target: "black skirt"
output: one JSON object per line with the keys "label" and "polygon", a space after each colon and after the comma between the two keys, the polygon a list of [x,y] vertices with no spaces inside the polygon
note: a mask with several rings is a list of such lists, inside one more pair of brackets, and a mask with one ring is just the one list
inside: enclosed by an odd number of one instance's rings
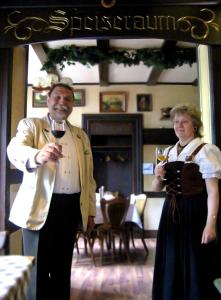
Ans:
{"label": "black skirt", "polygon": [[163,208],[158,232],[154,272],[153,285],[152,300],[206,300],[211,299],[215,300],[221,298],[213,284],[213,280],[220,276],[220,265],[218,257],[218,249],[216,241],[208,244],[201,244],[202,234],[206,223],[207,213],[207,195],[199,195],[191,198],[177,198],[175,211],[171,211],[171,201],[168,197],[165,201]]}

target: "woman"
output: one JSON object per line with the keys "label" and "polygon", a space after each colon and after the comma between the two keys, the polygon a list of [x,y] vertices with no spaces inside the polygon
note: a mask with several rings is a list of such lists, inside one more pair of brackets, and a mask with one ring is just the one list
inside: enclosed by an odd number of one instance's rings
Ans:
{"label": "woman", "polygon": [[163,208],[158,233],[154,273],[153,288],[153,300],[197,300],[220,299],[213,285],[213,280],[217,276],[216,269],[218,261],[216,257],[217,246],[216,241],[216,227],[219,204],[219,200],[218,181],[221,177],[221,151],[214,145],[208,144],[204,144],[201,139],[201,129],[202,125],[200,113],[195,107],[186,105],[177,105],[170,112],[171,118],[178,141],[175,146],[169,147],[165,150],[166,161],[157,165],[155,169],[155,177],[153,183],[154,190],[159,191],[166,185],[166,199]]}

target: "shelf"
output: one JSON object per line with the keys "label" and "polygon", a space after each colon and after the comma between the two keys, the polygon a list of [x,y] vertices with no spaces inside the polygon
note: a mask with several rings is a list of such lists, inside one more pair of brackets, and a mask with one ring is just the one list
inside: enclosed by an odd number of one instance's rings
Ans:
{"label": "shelf", "polygon": [[123,149],[132,149],[132,146],[130,145],[92,145],[92,149],[94,150],[107,149],[116,149],[114,150],[118,149],[120,150]]}
{"label": "shelf", "polygon": [[89,114],[83,114],[83,128],[88,134],[92,149],[94,161],[94,176],[97,186],[104,185],[108,190],[117,191],[123,195],[127,196],[133,193],[139,194],[143,189],[142,186],[142,115],[140,114]]}

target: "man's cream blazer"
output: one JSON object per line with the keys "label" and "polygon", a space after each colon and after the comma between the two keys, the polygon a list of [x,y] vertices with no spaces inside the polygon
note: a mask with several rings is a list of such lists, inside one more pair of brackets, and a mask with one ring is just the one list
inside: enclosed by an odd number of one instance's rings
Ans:
{"label": "man's cream blazer", "polygon": [[[10,162],[17,168],[23,172],[23,180],[13,203],[10,215],[9,220],[18,226],[23,228],[27,228],[33,230],[39,230],[43,225],[47,217],[54,186],[56,171],[55,163],[49,162],[42,166],[31,169],[27,169],[27,162],[33,160],[38,151],[47,143],[54,142],[55,140],[51,133],[48,116],[41,118],[28,118],[24,119],[19,122],[17,134],[12,139],[8,146],[7,151]],[[91,149],[89,139],[85,132],[81,129],[72,125],[68,122],[76,147],[79,165],[81,190],[80,205],[84,230],[87,226],[88,216],[95,216],[96,211],[95,198],[95,190],[96,186],[93,176],[93,163]]]}

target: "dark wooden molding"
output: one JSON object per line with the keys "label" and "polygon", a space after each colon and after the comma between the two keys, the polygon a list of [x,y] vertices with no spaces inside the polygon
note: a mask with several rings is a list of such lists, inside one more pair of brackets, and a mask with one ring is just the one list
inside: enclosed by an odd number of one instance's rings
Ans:
{"label": "dark wooden molding", "polygon": [[[218,31],[213,28],[210,30],[205,29],[207,23],[213,22],[217,29],[220,25],[220,21],[219,17],[221,10],[219,3],[214,1],[206,2],[207,1],[192,2],[188,1],[182,2],[168,1],[170,2],[137,0],[136,2],[129,2],[126,0],[117,0],[115,6],[110,9],[106,9],[101,5],[101,1],[71,1],[65,0],[56,4],[56,2],[41,0],[37,4],[14,2],[14,5],[7,4],[0,6],[1,13],[0,24],[1,28],[0,41],[0,47],[9,47],[56,40],[59,39],[89,38],[106,39],[123,37],[132,38],[153,38],[175,40],[180,40],[193,43],[214,44],[221,44],[221,37]],[[201,35],[194,34],[192,29],[194,25],[189,19],[199,20],[197,24],[200,30],[197,30]],[[189,23],[187,28],[181,26],[180,22],[181,18],[188,19]],[[203,13],[201,7],[212,11],[209,21],[205,11]],[[143,25],[137,21],[137,16],[143,20]],[[39,24],[34,26],[33,19],[38,20]],[[150,24],[144,21],[150,17]],[[166,23],[162,21],[162,17],[166,19]],[[10,26],[11,23],[18,26]],[[24,26],[24,30],[20,30],[22,26]],[[54,22],[56,18],[56,27]],[[172,17],[173,21],[169,21]]]}
{"label": "dark wooden molding", "polygon": [[[157,84],[158,80],[164,69],[164,68],[157,67],[159,68],[153,67],[150,73],[149,77],[147,81],[147,85],[153,85]],[[167,40],[163,42],[162,49],[163,50],[169,54],[167,55],[171,55],[175,49],[175,47],[177,43],[177,41],[173,41]]]}
{"label": "dark wooden molding", "polygon": [[163,68],[159,68],[153,67],[150,73],[149,77],[147,81],[147,85],[156,85],[158,80],[164,69]]}
{"label": "dark wooden molding", "polygon": [[12,80],[13,58],[13,49],[5,48],[7,49],[0,49],[0,63],[1,67],[0,76],[0,126],[1,130],[0,135],[1,144],[0,157],[0,210],[0,230],[5,230],[6,224],[6,216],[8,215],[9,207],[9,203],[5,200],[9,198],[9,192],[7,183],[8,177],[7,171],[9,168],[9,163],[7,159],[6,153],[6,149],[9,142],[10,137],[11,125],[11,106],[12,84]]}
{"label": "dark wooden molding", "polygon": [[[98,186],[104,185],[106,189],[118,191],[128,197],[131,193],[140,194],[143,190],[142,167],[143,154],[142,139],[142,128],[143,118],[142,114],[82,114],[82,126],[89,136],[91,143],[94,161],[94,176]],[[117,156],[121,156],[123,160],[117,159]],[[109,160],[105,160],[107,155],[109,156]]]}
{"label": "dark wooden molding", "polygon": [[143,144],[148,145],[148,144],[159,145],[172,145],[176,143],[177,142],[177,138],[174,132],[174,129],[172,128],[151,128],[149,129],[143,129]]}
{"label": "dark wooden molding", "polygon": [[[109,84],[109,63],[105,63],[100,63],[98,67],[99,71],[99,78],[100,86],[108,86]],[[109,49],[109,40],[97,40],[97,45],[98,49],[100,49],[105,52],[106,51]]]}
{"label": "dark wooden molding", "polygon": [[221,112],[221,103],[220,99],[221,91],[220,79],[221,61],[221,46],[211,46],[209,49],[210,63],[211,85],[210,83],[211,103],[211,119],[212,125],[211,123],[212,129],[212,142],[218,146],[220,149],[221,147],[221,118],[220,120]]}
{"label": "dark wooden molding", "polygon": [[[31,7],[35,8],[38,7],[45,7],[45,6],[49,7],[68,6],[73,6],[73,1],[69,0],[62,0],[62,5],[60,0],[39,0],[35,2],[31,0],[8,0],[8,1],[0,4],[0,8],[5,8],[10,7],[8,8]],[[220,4],[221,2],[221,1],[209,0],[205,1],[195,0],[194,1],[190,0],[179,0],[179,2],[176,0],[148,0],[148,4],[146,0],[138,0],[134,3],[138,6],[155,6],[182,5],[208,5],[206,6]],[[77,0],[79,1],[74,1],[76,6],[80,5],[84,7],[92,7],[94,6],[101,7],[101,2],[96,0]],[[113,7],[118,7],[128,5],[133,5],[133,2],[132,4],[128,4],[128,0],[117,0],[115,6]]]}
{"label": "dark wooden molding", "polygon": [[99,78],[100,86],[108,86],[109,84],[109,64],[105,63],[100,63],[98,67],[99,73]]}
{"label": "dark wooden molding", "polygon": [[[155,85],[180,85],[187,86],[191,86],[194,84],[191,82],[156,82]],[[145,85],[145,82],[109,82],[108,85]],[[84,86],[87,85],[89,86],[96,85],[100,84],[98,82],[94,83],[88,82],[90,83],[86,82],[83,82],[85,83],[79,83],[75,84],[78,86],[80,85]]]}
{"label": "dark wooden molding", "polygon": [[192,83],[193,86],[198,86],[198,78],[196,78]]}
{"label": "dark wooden molding", "polygon": [[147,197],[152,198],[164,198],[166,197],[166,193],[164,191],[158,192],[151,191],[147,192],[149,191],[145,191],[142,193],[146,194]]}

